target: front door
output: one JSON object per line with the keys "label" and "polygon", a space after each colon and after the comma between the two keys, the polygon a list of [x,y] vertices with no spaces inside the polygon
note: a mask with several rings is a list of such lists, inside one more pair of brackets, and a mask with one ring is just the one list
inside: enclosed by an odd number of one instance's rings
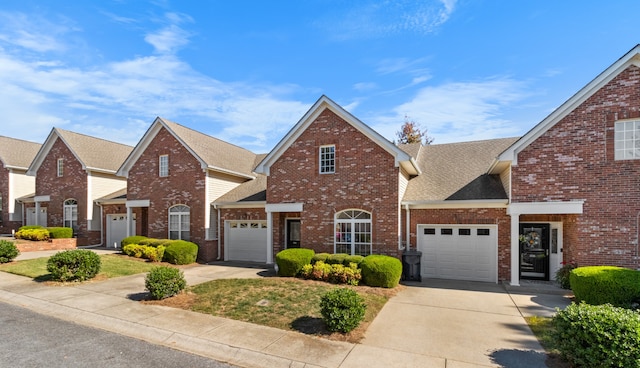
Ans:
{"label": "front door", "polygon": [[287,219],[286,223],[287,231],[286,248],[300,248],[300,230],[301,224],[300,219]]}
{"label": "front door", "polygon": [[549,250],[550,224],[520,223],[520,275],[521,279],[549,280]]}

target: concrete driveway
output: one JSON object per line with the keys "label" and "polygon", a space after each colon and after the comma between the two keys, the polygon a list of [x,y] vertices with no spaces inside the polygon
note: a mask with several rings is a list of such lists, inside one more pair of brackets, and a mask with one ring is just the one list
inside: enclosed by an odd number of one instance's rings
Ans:
{"label": "concrete driveway", "polygon": [[[563,293],[547,294],[529,294],[523,289],[513,288],[509,293],[503,285],[449,280],[427,280],[421,283],[413,283],[388,302],[368,329],[365,338],[346,360],[342,367],[368,367],[379,366],[385,355],[375,353],[392,350],[406,353],[392,355],[394,361],[385,362],[397,368],[401,366],[468,367],[482,366],[501,367],[545,367],[546,354],[524,320],[523,315],[553,315],[556,306],[562,308],[571,302]],[[358,349],[368,352],[369,359],[364,358],[364,354],[357,354]]]}

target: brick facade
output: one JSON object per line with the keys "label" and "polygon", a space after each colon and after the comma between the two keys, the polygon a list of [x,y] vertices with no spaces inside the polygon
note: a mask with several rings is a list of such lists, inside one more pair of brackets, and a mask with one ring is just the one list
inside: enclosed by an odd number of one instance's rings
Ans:
{"label": "brick facade", "polygon": [[[206,208],[209,204],[205,203],[206,179],[205,174],[198,160],[177,140],[164,128],[162,128],[132,167],[129,173],[127,184],[127,201],[136,200],[149,200],[149,207],[136,209],[137,234],[158,238],[169,238],[168,222],[169,210],[174,205],[187,205],[190,209],[190,241],[199,245],[198,261],[207,262],[217,258],[217,241],[205,241],[205,214]],[[169,175],[165,177],[159,177],[159,155],[169,155]]]}
{"label": "brick facade", "polygon": [[532,202],[584,200],[584,214],[564,219],[564,260],[576,260],[579,265],[614,265],[638,268],[638,224],[640,213],[640,160],[614,160],[614,125],[617,120],[640,117],[640,68],[632,65],[619,74],[518,154],[518,165],[512,167],[512,202]]}
{"label": "brick facade", "polygon": [[[41,207],[47,207],[47,226],[63,226],[63,208],[65,200],[74,198],[77,202],[77,223],[78,227],[76,230],[78,246],[101,244],[101,231],[87,231],[87,206],[93,206],[93,203],[87,204],[87,172],[83,169],[81,164],[61,139],[57,139],[48,154],[44,159],[36,174],[36,196],[50,196],[50,201]],[[63,161],[63,175],[59,178],[57,173],[58,161],[61,157]]]}
{"label": "brick facade", "polygon": [[9,170],[3,167],[0,161],[0,196],[1,200],[0,217],[0,234],[10,234],[12,230],[18,231],[17,230],[21,223],[17,223],[9,221],[9,205],[8,201],[9,197]]}
{"label": "brick facade", "polygon": [[[267,203],[303,203],[303,210],[299,215],[301,222],[301,246],[321,252],[334,253],[334,217],[337,212],[349,209],[359,209],[372,213],[372,253],[399,256],[398,246],[399,168],[395,166],[394,157],[373,141],[330,110],[326,108],[287,149],[270,168],[270,174],[267,180]],[[319,147],[324,145],[335,145],[335,174],[319,174]],[[281,248],[283,243],[283,225],[285,217],[274,215],[274,252]]]}

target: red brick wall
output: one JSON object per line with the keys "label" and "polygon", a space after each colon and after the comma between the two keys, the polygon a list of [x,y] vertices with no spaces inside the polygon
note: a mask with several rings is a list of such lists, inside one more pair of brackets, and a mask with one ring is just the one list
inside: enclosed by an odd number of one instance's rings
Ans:
{"label": "red brick wall", "polygon": [[[66,145],[58,138],[36,173],[36,196],[50,195],[50,201],[46,204],[48,208],[47,217],[47,226],[63,226],[63,209],[64,201],[72,198],[77,201],[78,218],[77,241],[78,246],[100,244],[100,231],[87,231],[87,173]],[[62,178],[57,176],[57,162],[59,158],[64,158]]]}
{"label": "red brick wall", "polygon": [[[348,209],[361,209],[372,213],[373,253],[398,256],[398,181],[399,169],[395,166],[394,157],[331,111],[326,109],[320,115],[282,155],[271,167],[267,183],[267,203],[302,202],[304,207],[301,215],[301,246],[324,252],[333,252],[334,230],[334,216],[336,212]],[[319,146],[335,144],[336,170],[335,174],[319,174]],[[281,235],[275,234],[274,239],[280,239]]]}
{"label": "red brick wall", "polygon": [[640,214],[640,160],[614,160],[614,124],[616,120],[640,116],[640,68],[630,66],[535,141],[518,155],[518,165],[512,168],[512,202],[585,200],[584,212],[569,229],[565,228],[565,251],[581,265],[616,265],[639,268],[637,255],[638,221]]}
{"label": "red brick wall", "polygon": [[[198,260],[202,262],[207,262],[216,258],[216,242],[205,241],[205,225],[204,220],[207,203],[205,203],[206,178],[198,160],[189,153],[186,148],[169,133],[163,127],[129,171],[127,186],[127,200],[150,200],[150,206],[146,211],[142,211],[141,215],[146,212],[147,232],[146,236],[157,238],[168,238],[168,214],[169,208],[175,205],[185,205],[190,207],[190,240],[200,246]],[[169,177],[158,177],[159,155],[169,154]],[[137,218],[138,226],[142,225],[145,221],[141,217]],[[140,229],[136,234],[144,234],[144,230]]]}
{"label": "red brick wall", "polygon": [[0,234],[10,234],[12,229],[17,231],[17,227],[9,221],[9,216],[8,209],[9,205],[8,201],[9,195],[9,170],[3,167],[2,161],[0,164],[0,195],[2,199],[2,206],[0,216]]}
{"label": "red brick wall", "polygon": [[[415,250],[417,246],[416,230],[418,224],[463,224],[474,225],[487,224],[498,225],[498,281],[510,281],[510,216],[507,215],[505,209],[484,208],[479,209],[431,209],[411,210],[410,215],[410,235],[411,249]],[[403,221],[403,227],[406,222],[406,217]]]}

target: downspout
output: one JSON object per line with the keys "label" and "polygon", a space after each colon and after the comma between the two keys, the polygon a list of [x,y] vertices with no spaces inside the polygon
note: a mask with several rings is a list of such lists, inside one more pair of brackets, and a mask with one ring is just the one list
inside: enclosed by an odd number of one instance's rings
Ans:
{"label": "downspout", "polygon": [[216,223],[217,229],[217,256],[216,260],[219,261],[221,258],[221,243],[220,222],[220,209],[215,205],[214,204],[214,208],[217,212],[217,219]]}
{"label": "downspout", "polygon": [[409,205],[405,203],[406,219],[406,241],[405,250],[407,253],[410,249],[410,230],[411,226],[410,225],[410,214]]}

